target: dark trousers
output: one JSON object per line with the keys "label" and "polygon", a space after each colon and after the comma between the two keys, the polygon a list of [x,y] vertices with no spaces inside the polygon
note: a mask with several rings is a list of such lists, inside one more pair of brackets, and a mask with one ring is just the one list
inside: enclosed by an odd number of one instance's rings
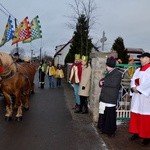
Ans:
{"label": "dark trousers", "polygon": [[61,78],[57,78],[57,87],[60,87],[61,85]]}
{"label": "dark trousers", "polygon": [[88,104],[87,97],[85,96],[80,96],[80,111],[83,112],[88,113]]}
{"label": "dark trousers", "polygon": [[43,88],[44,88],[45,80],[45,72],[40,71],[39,74],[39,79],[40,87]]}
{"label": "dark trousers", "polygon": [[99,117],[97,126],[101,131],[102,132],[108,134],[114,134],[117,128],[116,121],[116,107],[106,107],[104,113],[105,114],[99,114]]}

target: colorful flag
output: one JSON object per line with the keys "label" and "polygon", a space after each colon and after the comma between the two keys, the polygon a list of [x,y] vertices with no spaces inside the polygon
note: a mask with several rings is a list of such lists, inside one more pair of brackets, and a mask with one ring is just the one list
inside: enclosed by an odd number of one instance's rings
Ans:
{"label": "colorful flag", "polygon": [[24,19],[17,27],[14,34],[14,38],[12,40],[12,45],[19,42],[23,41],[31,37],[31,29],[28,19],[28,17],[25,17]]}
{"label": "colorful flag", "polygon": [[37,16],[34,18],[33,19],[30,24],[31,28],[31,37],[23,41],[23,43],[27,43],[32,41],[36,39],[42,38],[42,34],[41,27],[39,19],[39,16]]}
{"label": "colorful flag", "polygon": [[11,16],[9,16],[8,21],[6,25],[4,33],[0,44],[0,47],[4,45],[5,43],[14,38],[14,32],[12,23]]}

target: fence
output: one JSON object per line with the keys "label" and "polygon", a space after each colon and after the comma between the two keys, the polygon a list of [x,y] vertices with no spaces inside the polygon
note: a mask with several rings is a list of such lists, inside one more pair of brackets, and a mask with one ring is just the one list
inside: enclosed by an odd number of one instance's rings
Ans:
{"label": "fence", "polygon": [[117,106],[117,119],[120,120],[129,119],[130,117],[130,104],[131,100],[130,91],[130,85],[131,79],[135,70],[140,66],[135,64],[131,65],[130,63],[130,65],[124,64],[118,64],[117,67],[122,73],[122,77],[121,86],[119,93],[118,101]]}

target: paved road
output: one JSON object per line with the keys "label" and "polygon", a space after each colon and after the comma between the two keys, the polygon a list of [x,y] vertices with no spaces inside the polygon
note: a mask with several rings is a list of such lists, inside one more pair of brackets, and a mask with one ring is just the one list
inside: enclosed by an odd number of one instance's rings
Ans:
{"label": "paved road", "polygon": [[31,96],[30,103],[30,107],[29,111],[24,112],[22,122],[18,122],[14,120],[8,122],[4,120],[4,116],[5,110],[3,97],[0,98],[0,150],[20,150],[18,149],[25,150],[106,150],[107,148],[102,139],[100,138],[95,129],[90,121],[84,121],[86,117],[79,117],[80,119],[79,121],[77,115],[75,120],[69,110],[69,106],[66,101],[69,97],[70,92],[63,88],[49,89],[47,84],[45,89],[38,88],[37,77],[36,73],[35,84],[36,82],[35,94]]}

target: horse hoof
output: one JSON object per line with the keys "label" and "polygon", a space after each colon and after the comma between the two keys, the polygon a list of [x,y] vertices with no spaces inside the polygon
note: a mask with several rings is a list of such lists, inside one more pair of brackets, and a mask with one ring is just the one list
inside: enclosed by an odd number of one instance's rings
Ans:
{"label": "horse hoof", "polygon": [[29,110],[29,106],[28,108],[24,107],[24,110],[27,111]]}
{"label": "horse hoof", "polygon": [[20,122],[21,120],[22,122],[22,117],[16,117],[16,121]]}
{"label": "horse hoof", "polygon": [[31,91],[31,94],[35,94],[35,92],[33,91]]}
{"label": "horse hoof", "polygon": [[12,117],[9,117],[5,116],[5,121],[11,121],[12,119]]}

